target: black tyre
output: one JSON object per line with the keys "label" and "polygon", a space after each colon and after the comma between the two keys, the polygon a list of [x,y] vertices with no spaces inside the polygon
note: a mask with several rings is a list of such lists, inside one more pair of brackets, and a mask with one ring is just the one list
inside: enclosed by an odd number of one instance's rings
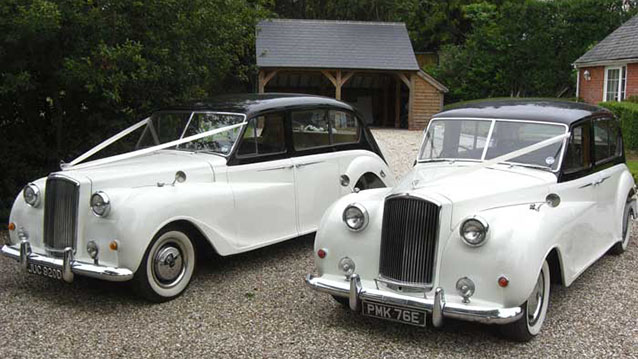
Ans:
{"label": "black tyre", "polygon": [[518,321],[499,327],[500,331],[503,336],[509,339],[520,342],[528,342],[539,334],[546,316],[549,301],[550,291],[550,272],[548,263],[545,261],[539,274],[536,284],[526,302],[521,307],[523,310],[523,315]]}
{"label": "black tyre", "polygon": [[610,249],[609,253],[615,255],[619,255],[625,252],[629,243],[631,237],[632,229],[632,223],[635,216],[631,203],[626,203],[625,208],[623,212],[622,236],[622,240],[618,242]]}
{"label": "black tyre", "polygon": [[343,297],[332,295],[333,299],[340,304],[345,307],[349,307],[349,298],[345,297]]}
{"label": "black tyre", "polygon": [[188,233],[177,227],[167,227],[159,232],[151,242],[133,279],[133,289],[148,300],[155,302],[163,302],[171,300],[182,294],[189,284],[196,266],[196,254],[195,247]]}

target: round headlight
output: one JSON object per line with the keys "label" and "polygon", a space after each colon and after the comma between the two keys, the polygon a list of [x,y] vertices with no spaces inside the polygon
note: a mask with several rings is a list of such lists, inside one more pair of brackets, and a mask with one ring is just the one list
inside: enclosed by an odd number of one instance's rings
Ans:
{"label": "round headlight", "polygon": [[40,201],[40,191],[36,184],[31,183],[27,185],[26,185],[23,190],[23,196],[24,200],[28,205],[32,207],[36,207],[39,205]]}
{"label": "round headlight", "polygon": [[486,221],[480,218],[475,216],[464,221],[460,228],[460,234],[463,239],[465,243],[471,246],[479,246],[483,244],[486,238],[489,227]]}
{"label": "round headlight", "polygon": [[99,191],[94,194],[91,198],[91,207],[94,214],[99,217],[103,217],[107,216],[110,211],[111,206],[109,197],[103,192]]}
{"label": "round headlight", "polygon": [[354,231],[358,231],[362,230],[367,226],[368,222],[368,214],[366,208],[356,202],[347,206],[344,210],[342,218],[344,222],[349,229]]}

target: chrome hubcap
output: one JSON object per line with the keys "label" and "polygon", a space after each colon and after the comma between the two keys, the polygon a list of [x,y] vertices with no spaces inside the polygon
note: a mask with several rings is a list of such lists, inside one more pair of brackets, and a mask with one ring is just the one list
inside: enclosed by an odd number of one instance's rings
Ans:
{"label": "chrome hubcap", "polygon": [[180,281],[185,272],[185,261],[179,248],[175,246],[171,243],[159,249],[156,253],[153,263],[153,272],[159,285],[163,287],[171,287]]}
{"label": "chrome hubcap", "polygon": [[544,291],[544,281],[543,272],[541,271],[536,284],[530,296],[527,301],[527,317],[529,325],[531,326],[535,325],[538,320],[539,319],[543,303]]}

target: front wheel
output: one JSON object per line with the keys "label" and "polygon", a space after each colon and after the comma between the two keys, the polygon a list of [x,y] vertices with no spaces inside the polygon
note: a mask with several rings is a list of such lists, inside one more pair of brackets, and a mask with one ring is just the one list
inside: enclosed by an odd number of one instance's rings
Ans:
{"label": "front wheel", "polygon": [[628,246],[630,239],[632,231],[632,223],[635,216],[633,209],[629,201],[625,206],[623,213],[622,230],[622,237],[621,241],[616,243],[608,252],[614,255],[619,255],[625,252]]}
{"label": "front wheel", "polygon": [[165,228],[156,235],[149,246],[133,280],[134,289],[141,295],[152,302],[163,302],[171,300],[180,295],[188,286],[194,271],[196,256],[194,245],[188,234],[178,228]]}
{"label": "front wheel", "polygon": [[510,339],[521,342],[526,342],[538,335],[540,331],[546,316],[549,301],[550,289],[550,271],[547,261],[544,262],[532,292],[525,303],[521,306],[523,310],[523,316],[517,321],[500,327],[501,334]]}

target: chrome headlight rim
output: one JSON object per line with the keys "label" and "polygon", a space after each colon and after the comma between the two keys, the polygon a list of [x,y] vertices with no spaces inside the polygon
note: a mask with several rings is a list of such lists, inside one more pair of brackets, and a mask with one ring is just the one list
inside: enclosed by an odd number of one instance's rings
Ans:
{"label": "chrome headlight rim", "polygon": [[[22,192],[23,198],[23,199],[27,205],[31,207],[36,208],[38,207],[41,201],[41,192],[39,188],[36,184],[32,183],[29,183],[24,187]],[[25,192],[29,189],[33,191],[34,200],[30,202],[27,198],[27,192]]]}
{"label": "chrome headlight rim", "polygon": [[[489,229],[489,225],[487,221],[483,218],[476,215],[471,217],[464,219],[459,229],[459,233],[461,238],[465,244],[471,247],[479,247],[485,244],[487,240]],[[465,230],[466,225],[474,224],[472,223],[478,223],[483,228],[482,235],[480,235],[480,240],[477,242],[473,242],[466,238],[464,234],[465,234]]]}
{"label": "chrome headlight rim", "polygon": [[[362,205],[358,203],[352,203],[347,205],[343,211],[342,216],[342,220],[348,229],[354,232],[359,232],[365,229],[369,222],[369,217],[367,209]],[[354,228],[356,227],[351,227],[348,223],[348,219],[346,215],[351,208],[358,210],[361,214],[363,218],[363,223],[360,227]]]}
{"label": "chrome headlight rim", "polygon": [[[111,204],[110,199],[106,193],[102,191],[99,191],[94,193],[91,197],[90,203],[93,214],[98,217],[102,218],[107,216],[110,212],[111,208]],[[96,204],[94,203],[94,199],[99,197],[100,201],[101,199],[103,209],[102,211],[96,210]]]}

